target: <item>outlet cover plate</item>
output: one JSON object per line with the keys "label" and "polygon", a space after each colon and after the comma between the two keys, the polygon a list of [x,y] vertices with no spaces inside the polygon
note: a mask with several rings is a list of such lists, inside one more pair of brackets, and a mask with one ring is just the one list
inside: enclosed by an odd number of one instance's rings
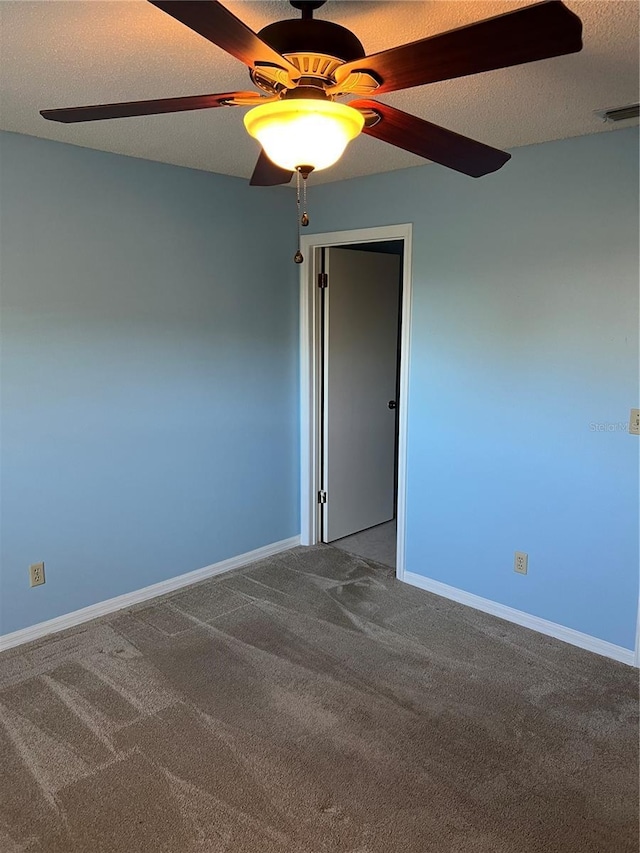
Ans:
{"label": "outlet cover plate", "polygon": [[630,411],[629,430],[630,434],[640,435],[640,409],[636,408],[632,408]]}
{"label": "outlet cover plate", "polygon": [[520,552],[516,551],[514,559],[514,571],[519,574],[526,575],[528,570],[528,556],[526,552]]}
{"label": "outlet cover plate", "polygon": [[45,583],[45,579],[44,562],[39,562],[41,563],[32,564],[29,568],[30,586],[33,587],[41,585]]}

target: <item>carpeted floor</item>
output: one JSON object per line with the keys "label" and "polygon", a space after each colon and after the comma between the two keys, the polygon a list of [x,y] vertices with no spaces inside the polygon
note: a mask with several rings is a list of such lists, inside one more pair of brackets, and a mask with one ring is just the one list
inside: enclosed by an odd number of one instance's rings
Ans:
{"label": "carpeted floor", "polygon": [[638,850],[637,671],[398,583],[389,570],[331,547],[295,550],[147,604],[0,656],[0,850],[4,853],[444,853],[633,853]]}
{"label": "carpeted floor", "polygon": [[397,536],[396,519],[359,532],[335,541],[331,543],[333,547],[336,547],[366,559],[375,561],[384,566],[395,568],[396,564],[396,542]]}

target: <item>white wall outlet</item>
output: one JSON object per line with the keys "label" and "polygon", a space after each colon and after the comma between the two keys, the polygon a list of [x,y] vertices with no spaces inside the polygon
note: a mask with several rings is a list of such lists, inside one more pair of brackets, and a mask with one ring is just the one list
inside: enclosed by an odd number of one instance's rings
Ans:
{"label": "white wall outlet", "polygon": [[521,552],[516,551],[514,561],[514,571],[519,574],[526,575],[528,570],[528,557],[527,553]]}
{"label": "white wall outlet", "polygon": [[632,408],[630,411],[629,430],[630,434],[640,435],[640,409],[636,408]]}
{"label": "white wall outlet", "polygon": [[29,568],[30,584],[31,588],[45,583],[44,562],[38,562],[40,563],[32,564]]}

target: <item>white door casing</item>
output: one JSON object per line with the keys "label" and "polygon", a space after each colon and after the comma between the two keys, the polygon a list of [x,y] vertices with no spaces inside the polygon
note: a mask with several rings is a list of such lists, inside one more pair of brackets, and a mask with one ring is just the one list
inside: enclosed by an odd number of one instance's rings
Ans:
{"label": "white door casing", "polygon": [[332,247],[325,250],[324,263],[328,284],[324,292],[323,486],[327,499],[323,506],[322,540],[327,543],[390,520],[394,517],[396,440],[396,411],[387,404],[396,402],[400,276],[400,259],[398,255],[377,253]]}
{"label": "white door casing", "polygon": [[405,559],[407,453],[408,410],[410,405],[409,394],[412,281],[412,224],[401,224],[346,231],[302,235],[301,249],[306,261],[300,266],[301,297],[300,302],[300,371],[301,477],[300,481],[301,509],[301,545],[313,545],[319,542],[320,520],[320,507],[317,500],[321,480],[320,461],[321,425],[320,414],[321,344],[320,293],[317,276],[321,269],[320,248],[402,239],[404,247],[403,260],[400,391],[398,406],[399,429],[398,442],[397,543],[396,576],[400,579],[404,577]]}

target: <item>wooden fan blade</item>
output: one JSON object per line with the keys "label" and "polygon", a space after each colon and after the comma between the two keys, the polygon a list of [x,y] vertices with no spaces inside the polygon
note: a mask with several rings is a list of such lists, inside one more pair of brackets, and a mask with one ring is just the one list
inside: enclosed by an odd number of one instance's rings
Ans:
{"label": "wooden fan blade", "polygon": [[274,65],[286,70],[292,82],[300,78],[299,70],[265,42],[221,3],[214,0],[148,0],[156,7],[238,59],[249,67],[261,64]]}
{"label": "wooden fan blade", "polygon": [[260,154],[250,181],[250,186],[272,186],[290,183],[289,182],[293,176],[293,172],[281,168],[273,163],[261,149]]}
{"label": "wooden fan blade", "polygon": [[367,114],[373,110],[381,119],[375,124],[363,129],[364,133],[430,160],[473,177],[479,177],[499,169],[510,159],[511,155],[379,102],[363,99],[350,102],[349,105]]}
{"label": "wooden fan blade", "polygon": [[167,113],[214,108],[224,106],[259,104],[271,99],[261,97],[257,92],[232,92],[231,93],[200,95],[183,97],[138,101],[47,110],[43,110],[39,113],[46,119],[66,123],[71,123]]}
{"label": "wooden fan blade", "polygon": [[548,0],[534,5],[347,63],[336,71],[337,86],[332,91],[339,91],[341,82],[354,72],[372,72],[383,81],[375,94],[398,90],[520,64],[579,51],[582,47],[582,25],[580,19],[559,0]]}

